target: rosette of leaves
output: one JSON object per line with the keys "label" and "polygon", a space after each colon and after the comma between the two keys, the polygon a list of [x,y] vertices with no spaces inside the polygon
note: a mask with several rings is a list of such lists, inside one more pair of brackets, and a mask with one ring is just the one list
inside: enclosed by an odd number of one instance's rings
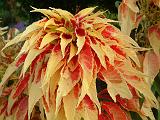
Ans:
{"label": "rosette of leaves", "polygon": [[[16,81],[12,90],[1,106],[1,115],[4,118],[8,118],[19,120],[26,120],[32,118],[34,106],[38,106],[40,111],[41,111],[40,116],[42,120],[82,120],[80,119],[89,120],[106,120],[110,119],[115,120],[129,120],[131,119],[128,111],[133,111],[139,113],[142,118],[150,117],[153,120],[154,118],[151,109],[153,107],[157,108],[158,104],[148,85],[144,80],[144,74],[137,69],[140,65],[137,55],[136,56],[137,49],[140,49],[136,42],[128,36],[123,34],[120,30],[110,24],[113,21],[106,18],[101,11],[93,12],[95,8],[85,8],[75,15],[72,14],[64,10],[52,8],[50,9],[34,9],[33,12],[42,12],[46,17],[39,21],[35,22],[26,28],[26,30],[8,43],[6,44],[5,48],[11,45],[24,41],[24,45],[12,64],[10,64],[5,73],[0,84],[2,91],[5,89],[9,76],[18,69],[21,70],[18,81]],[[97,96],[96,83],[97,78],[103,81],[107,84],[107,88]],[[142,105],[138,102],[143,95],[144,101]]]}

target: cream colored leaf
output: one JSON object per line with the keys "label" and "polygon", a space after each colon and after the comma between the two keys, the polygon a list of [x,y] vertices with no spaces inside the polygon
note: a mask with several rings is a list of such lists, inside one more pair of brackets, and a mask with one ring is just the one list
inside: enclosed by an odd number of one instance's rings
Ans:
{"label": "cream colored leaf", "polygon": [[82,103],[80,104],[82,104],[82,108],[79,110],[78,111],[78,112],[81,117],[82,118],[86,120],[98,120],[98,111],[95,105],[93,104],[92,103],[90,99],[83,99]]}
{"label": "cream colored leaf", "polygon": [[76,54],[78,49],[76,49],[78,48],[74,46],[72,42],[70,44],[70,52],[68,60],[68,63]]}
{"label": "cream colored leaf", "polygon": [[30,33],[37,31],[35,30],[40,30],[42,27],[36,25],[36,23],[33,23],[26,28],[26,29],[21,35],[20,39],[24,39],[25,38],[29,35],[30,35]]}
{"label": "cream colored leaf", "polygon": [[106,68],[106,63],[105,58],[106,54],[105,53],[100,46],[102,46],[100,44],[96,44],[90,43],[91,47],[97,55],[103,67]]}
{"label": "cream colored leaf", "polygon": [[42,81],[42,87],[44,87],[50,80],[52,76],[63,64],[63,62],[61,62],[62,58],[62,55],[60,54],[60,50],[58,53],[52,52],[49,59],[47,64],[46,73],[43,80]]}
{"label": "cream colored leaf", "polygon": [[[60,41],[61,50],[63,58],[65,55],[65,50],[68,44],[72,41],[72,37],[68,39],[63,37],[64,36],[62,35],[66,33],[62,33],[60,36],[61,40]],[[70,34],[69,33],[69,35],[70,35]]]}
{"label": "cream colored leaf", "polygon": [[126,48],[123,49],[126,51],[127,56],[135,62],[138,67],[142,67],[141,66],[140,62],[136,53],[136,51]]}
{"label": "cream colored leaf", "polygon": [[39,83],[32,82],[31,87],[29,89],[29,98],[28,105],[29,103],[28,110],[28,118],[30,118],[30,114],[31,114],[34,107],[38,101],[39,101],[43,94],[42,95],[42,91],[40,87],[41,87],[40,81]]}
{"label": "cream colored leaf", "polygon": [[41,99],[40,104],[40,108],[44,110],[45,110],[46,119],[44,120],[56,120],[55,118],[54,109],[54,108],[51,104],[50,107],[49,111],[46,110],[42,101]]}
{"label": "cream colored leaf", "polygon": [[73,90],[72,92],[67,95],[68,96],[63,97],[63,101],[65,113],[67,120],[76,120],[73,118],[77,117],[75,116],[76,112],[76,107],[78,100],[74,95],[74,94]]}
{"label": "cream colored leaf", "polygon": [[58,84],[59,88],[58,86],[56,101],[56,110],[55,114],[57,114],[61,103],[61,101],[63,97],[68,95],[69,93],[79,81],[80,79],[80,73],[78,74],[76,79],[74,80],[72,80],[71,75],[72,73],[70,72],[68,67],[66,67],[62,69],[61,73],[61,77]]}
{"label": "cream colored leaf", "polygon": [[141,109],[142,111],[143,113],[144,111],[144,115],[148,117],[152,120],[155,120],[155,117],[154,117],[151,107],[153,106],[150,106],[150,105],[147,100],[145,101],[144,102]]}
{"label": "cream colored leaf", "polygon": [[38,41],[43,34],[41,29],[39,32],[35,31],[31,36],[29,40],[26,40],[22,48],[21,49],[21,50],[17,56],[16,59],[21,55],[21,54],[26,53],[30,50],[29,49],[33,48],[33,47],[37,41],[37,39]]}
{"label": "cream colored leaf", "polygon": [[37,49],[33,49],[35,48],[31,49],[27,55],[26,59],[25,59],[22,71],[22,73],[20,74],[24,75],[28,68],[31,64],[34,59],[41,53],[45,50],[43,49],[39,50]]}
{"label": "cream colored leaf", "polygon": [[86,39],[85,41],[85,36],[83,37],[77,36],[77,44],[76,42],[78,49],[78,50],[76,54],[80,54],[79,53],[83,47],[85,43]]}
{"label": "cream colored leaf", "polygon": [[114,83],[108,82],[107,86],[108,84],[108,87],[107,88],[110,95],[114,101],[115,103],[116,101],[116,95],[119,95],[123,98],[131,99],[132,97],[132,95],[128,87],[126,82],[125,82],[123,79],[121,83]]}
{"label": "cream colored leaf", "polygon": [[158,106],[158,102],[156,98],[153,94],[152,91],[151,91],[149,86],[148,85],[148,84],[141,80],[127,79],[126,78],[127,83],[128,83],[141,93],[143,94],[145,98],[149,100],[154,107],[157,108]]}
{"label": "cream colored leaf", "polygon": [[105,46],[101,46],[102,50],[104,51],[106,56],[108,57],[110,64],[114,65],[115,55],[114,51],[108,46],[106,44]]}

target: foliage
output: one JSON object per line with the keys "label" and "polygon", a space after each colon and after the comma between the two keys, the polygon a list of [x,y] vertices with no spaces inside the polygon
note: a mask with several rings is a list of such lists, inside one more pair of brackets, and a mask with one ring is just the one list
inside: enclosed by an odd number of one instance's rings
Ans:
{"label": "foliage", "polygon": [[[121,4],[119,8],[119,19],[121,22],[121,27],[122,31],[129,35],[131,34],[135,39],[140,46],[148,48],[150,48],[146,51],[144,51],[139,54],[139,58],[141,59],[143,67],[143,71],[148,77],[145,78],[145,80],[152,89],[153,92],[157,98],[158,100],[159,98],[159,83],[160,85],[159,78],[160,80],[158,73],[159,75],[160,65],[160,40],[159,42],[160,34],[160,1],[158,0],[135,0],[137,1],[128,0],[128,2],[124,0]],[[154,110],[154,114],[156,117],[156,119],[160,119],[159,115],[159,110]],[[127,25],[125,24],[128,23]],[[127,28],[129,29],[124,29]],[[132,34],[131,32],[132,29]]]}
{"label": "foliage", "polygon": [[[0,84],[2,94],[1,113],[1,118],[7,119],[7,118],[19,120],[26,120],[32,117],[34,113],[33,110],[35,106],[39,107],[41,119],[54,120],[79,120],[82,118],[85,120],[105,120],[109,119],[118,120],[130,120],[131,118],[129,111],[133,111],[139,114],[144,120],[148,117],[153,120],[155,119],[153,114],[151,108],[158,108],[158,101],[151,91],[150,86],[147,81],[148,77],[141,70],[141,64],[136,54],[138,50],[142,50],[135,41],[128,36],[109,23],[115,21],[107,19],[101,11],[93,12],[95,8],[87,8],[74,15],[64,10],[52,8],[50,9],[38,9],[34,8],[33,12],[42,12],[46,17],[39,21],[35,22],[26,28],[24,32],[20,34],[14,39],[7,43],[4,49],[9,46],[24,41],[24,44],[21,50],[15,59],[8,67],[4,75]],[[103,81],[107,84],[107,88],[97,94],[96,81],[97,78]],[[9,87],[7,86],[10,75],[20,69],[19,79],[14,81]],[[7,94],[3,94],[8,90]]]}

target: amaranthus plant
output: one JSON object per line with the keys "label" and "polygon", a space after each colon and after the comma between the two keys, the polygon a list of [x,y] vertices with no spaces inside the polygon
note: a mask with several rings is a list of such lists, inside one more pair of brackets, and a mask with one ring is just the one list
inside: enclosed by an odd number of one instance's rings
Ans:
{"label": "amaranthus plant", "polygon": [[[158,103],[149,86],[145,80],[146,75],[142,72],[140,70],[141,65],[137,56],[137,51],[141,49],[133,39],[126,35],[117,28],[110,24],[110,22],[116,22],[106,18],[101,11],[94,12],[95,8],[93,7],[84,9],[75,15],[72,14],[64,10],[52,8],[50,9],[34,9],[33,12],[42,12],[46,17],[39,21],[35,22],[26,28],[26,30],[8,43],[6,44],[5,48],[14,44],[24,41],[24,44],[21,50],[15,59],[13,63],[10,64],[5,73],[0,84],[2,94],[7,86],[9,78],[15,71],[20,69],[19,79],[14,81],[12,84],[13,88],[9,94],[3,96],[3,102],[0,107],[1,119],[25,120],[32,119],[34,115],[33,109],[38,107],[40,112],[39,115],[42,120],[92,120],[130,120],[131,118],[129,111],[137,112],[144,120],[148,117],[153,120],[154,118],[151,108],[158,108]],[[107,87],[99,93],[97,93],[96,84],[96,78],[106,83]],[[143,97],[143,104],[139,102]]]}

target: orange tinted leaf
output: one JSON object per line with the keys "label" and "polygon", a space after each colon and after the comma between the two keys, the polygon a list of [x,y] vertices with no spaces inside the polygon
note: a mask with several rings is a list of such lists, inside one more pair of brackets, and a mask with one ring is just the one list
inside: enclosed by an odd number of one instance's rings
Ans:
{"label": "orange tinted leaf", "polygon": [[129,120],[127,114],[120,108],[121,107],[116,104],[111,102],[103,102],[102,105],[102,109],[104,109],[109,115],[111,119],[116,120]]}
{"label": "orange tinted leaf", "polygon": [[130,35],[131,31],[135,26],[136,20],[136,12],[133,12],[126,4],[122,2],[119,7],[118,10],[118,18],[120,22],[121,30],[123,32],[128,35]]}
{"label": "orange tinted leaf", "polygon": [[155,26],[151,26],[148,30],[148,35],[149,41],[155,53],[158,55],[160,54],[160,38],[159,40],[160,36],[160,24],[159,26],[157,25],[153,25]]}
{"label": "orange tinted leaf", "polygon": [[150,85],[152,85],[154,79],[159,72],[160,68],[160,56],[158,56],[152,51],[148,51],[145,55],[145,57],[143,63],[143,71],[146,76],[147,74],[147,77],[145,77],[146,82]]}
{"label": "orange tinted leaf", "polygon": [[123,0],[124,3],[133,11],[137,13],[139,12],[139,9],[136,3],[138,0]]}

